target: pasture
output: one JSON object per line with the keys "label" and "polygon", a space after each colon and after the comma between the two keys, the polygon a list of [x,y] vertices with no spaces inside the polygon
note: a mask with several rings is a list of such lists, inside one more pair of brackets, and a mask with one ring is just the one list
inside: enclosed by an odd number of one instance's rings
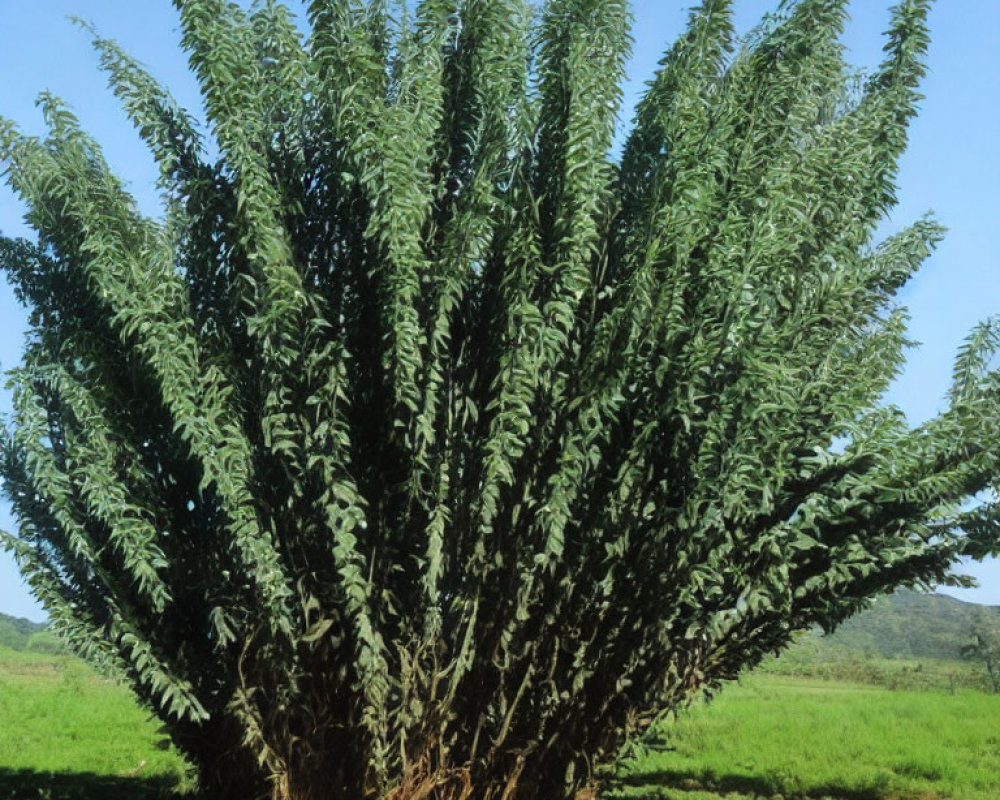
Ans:
{"label": "pasture", "polygon": [[610,797],[634,800],[743,800],[807,798],[829,800],[996,800],[1000,795],[1000,697],[972,690],[893,690],[875,686],[762,673],[726,690],[713,703],[698,703],[685,715],[661,725],[649,752],[627,762]]}
{"label": "pasture", "polygon": [[[1000,795],[1000,697],[961,687],[972,677],[966,665],[914,665],[874,662],[864,668],[814,669],[826,677],[803,676],[811,667],[791,661],[767,666],[707,704],[699,702],[677,720],[663,723],[649,752],[625,764],[601,795],[608,800],[820,800],[996,800]],[[183,761],[167,744],[147,712],[138,708],[123,688],[98,675],[76,658],[0,649],[0,800],[160,800],[184,791],[189,783]],[[858,682],[858,675],[880,677],[894,688]]]}
{"label": "pasture", "polygon": [[17,651],[0,647],[0,800],[147,800],[169,796],[172,789],[185,784],[185,767],[182,760],[167,744],[148,712],[140,709],[125,689],[99,676],[78,658]]}

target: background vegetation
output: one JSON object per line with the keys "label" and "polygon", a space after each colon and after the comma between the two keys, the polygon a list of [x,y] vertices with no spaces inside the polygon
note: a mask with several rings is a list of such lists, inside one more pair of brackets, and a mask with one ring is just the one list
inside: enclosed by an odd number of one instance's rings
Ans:
{"label": "background vegetation", "polygon": [[65,643],[45,624],[32,622],[26,619],[0,614],[0,647],[18,651],[57,653],[65,652],[67,648]]}
{"label": "background vegetation", "polygon": [[963,648],[969,644],[971,630],[985,612],[1000,618],[1000,610],[958,601],[946,595],[924,593],[903,589],[891,594],[875,598],[870,609],[862,612],[848,620],[830,635],[825,637],[809,636],[801,638],[802,644],[811,643],[815,648],[845,653],[859,653],[891,659],[961,659]]}

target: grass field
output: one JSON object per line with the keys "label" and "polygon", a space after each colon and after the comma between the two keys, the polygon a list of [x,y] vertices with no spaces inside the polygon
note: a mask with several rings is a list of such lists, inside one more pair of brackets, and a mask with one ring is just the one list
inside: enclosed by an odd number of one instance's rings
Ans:
{"label": "grass field", "polygon": [[651,800],[745,800],[763,798],[829,798],[836,800],[994,800],[1000,799],[1000,697],[973,691],[895,691],[871,686],[762,674],[729,688],[711,704],[697,706],[678,720],[662,725],[657,742],[649,753],[629,763],[611,797]]}
{"label": "grass field", "polygon": [[0,648],[0,800],[139,800],[167,796],[171,787],[184,783],[185,767],[179,756],[168,747],[148,714],[138,708],[126,690],[98,676],[77,658],[27,653]]}
{"label": "grass field", "polygon": [[[653,750],[624,769],[601,797],[624,800],[791,800],[799,798],[842,800],[1000,800],[1000,697],[958,687],[951,676],[964,665],[921,666],[902,664],[868,665],[860,674],[890,681],[896,690],[874,685],[784,674],[793,667],[773,665],[663,727]],[[0,648],[0,800],[149,800],[170,797],[174,788],[188,783],[182,759],[168,747],[147,713],[137,708],[126,691],[70,657],[16,652]],[[904,688],[923,685],[934,679],[935,689]]]}

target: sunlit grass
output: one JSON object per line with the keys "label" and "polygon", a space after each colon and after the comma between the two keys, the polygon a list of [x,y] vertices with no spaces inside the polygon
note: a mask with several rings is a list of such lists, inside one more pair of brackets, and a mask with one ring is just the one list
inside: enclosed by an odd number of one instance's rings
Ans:
{"label": "sunlit grass", "polygon": [[[765,798],[855,800],[998,800],[1000,796],[1000,697],[973,691],[895,691],[864,685],[772,674],[757,674],[663,727],[658,748],[629,766],[621,786],[601,796],[648,800],[761,800]],[[183,781],[185,765],[157,731],[157,726],[122,687],[101,677],[73,657],[14,652],[0,648],[0,800],[41,797],[92,800],[161,797],[163,786]]]}
{"label": "sunlit grass", "polygon": [[179,756],[169,748],[149,714],[139,708],[127,690],[111,681],[101,677],[79,660],[69,656],[53,656],[0,649],[0,770],[30,770],[41,773],[85,772],[113,776],[184,778],[184,766]]}
{"label": "sunlit grass", "polygon": [[694,800],[724,796],[729,800],[776,797],[843,798],[851,800],[997,800],[1000,796],[1000,697],[972,691],[944,692],[892,691],[873,687],[772,676],[755,676],[662,728],[662,745],[630,766],[621,793],[625,797]]}

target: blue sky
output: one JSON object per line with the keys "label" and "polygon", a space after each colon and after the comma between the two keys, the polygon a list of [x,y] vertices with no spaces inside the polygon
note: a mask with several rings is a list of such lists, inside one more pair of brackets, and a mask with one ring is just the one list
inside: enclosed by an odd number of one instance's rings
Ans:
{"label": "blue sky", "polygon": [[[921,113],[912,125],[910,149],[901,164],[899,206],[884,228],[887,234],[932,209],[951,230],[947,239],[902,296],[912,315],[910,334],[923,345],[912,351],[905,371],[894,387],[888,400],[901,406],[915,423],[941,409],[955,351],[974,321],[1000,310],[1000,78],[995,61],[1000,45],[1000,2],[996,0],[941,0],[931,13],[932,45]],[[154,165],[108,91],[86,36],[67,19],[72,14],[83,16],[147,64],[186,108],[200,108],[199,95],[179,47],[176,14],[169,0],[37,0],[0,0],[0,115],[16,121],[28,132],[42,133],[41,120],[33,101],[40,90],[49,89],[70,103],[88,130],[101,142],[112,165],[126,179],[146,213],[157,214]],[[626,124],[644,81],[651,76],[665,45],[673,40],[686,21],[688,3],[665,0],[635,1],[635,45],[623,118]],[[855,0],[845,41],[851,61],[865,67],[877,63],[888,18],[888,0]],[[0,365],[7,369],[17,363],[21,347],[24,315],[6,284],[0,286]],[[0,612],[40,619],[45,615],[25,589],[10,558],[0,554]],[[964,599],[1000,605],[1000,561],[962,568],[980,579],[980,589],[948,592]],[[4,187],[0,191],[0,230],[9,235],[25,235],[20,206]],[[743,31],[776,5],[777,0],[734,0],[738,24]],[[6,504],[0,502],[0,527],[13,527]],[[9,409],[9,398],[2,394],[0,409]]]}

